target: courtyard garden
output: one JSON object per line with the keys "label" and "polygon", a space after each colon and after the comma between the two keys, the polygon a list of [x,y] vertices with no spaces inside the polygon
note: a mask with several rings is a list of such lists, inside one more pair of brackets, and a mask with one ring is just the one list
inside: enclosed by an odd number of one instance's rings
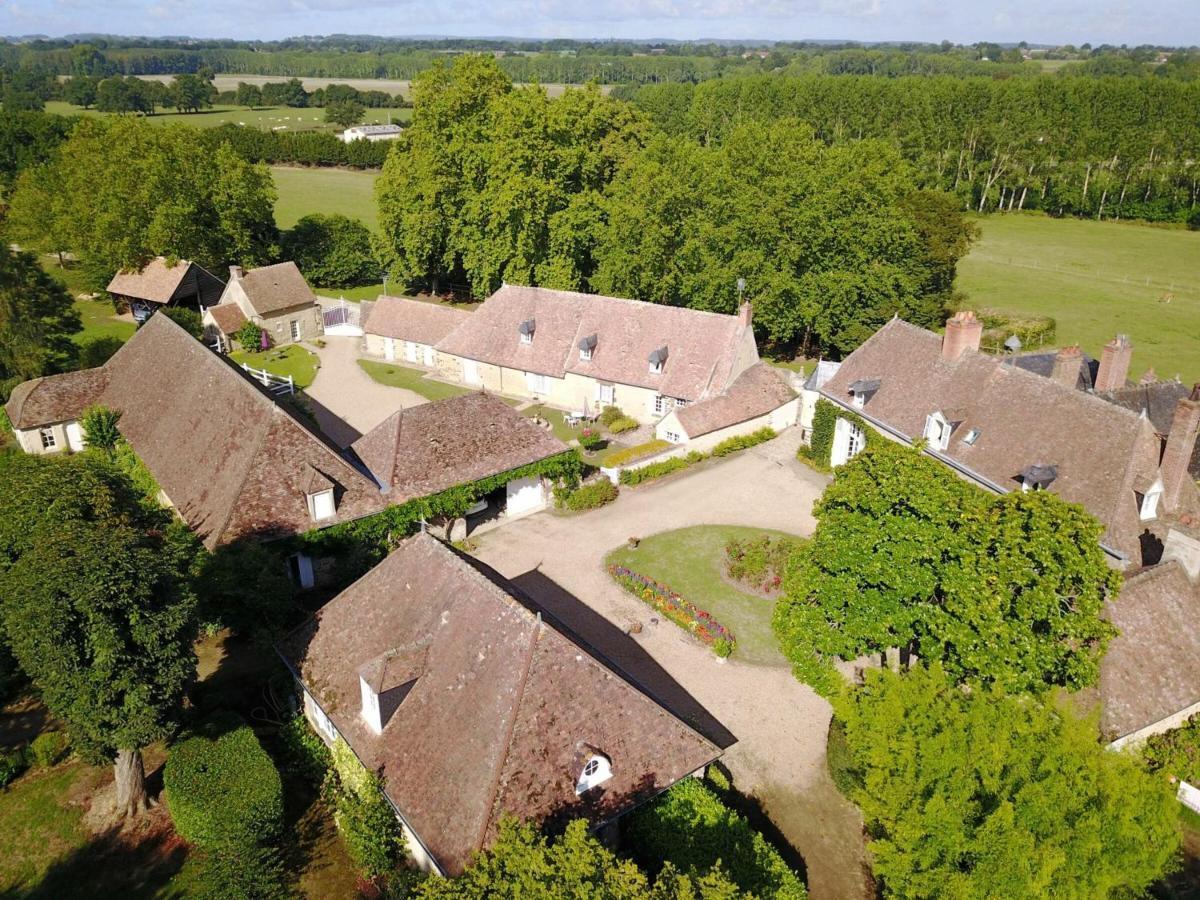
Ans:
{"label": "courtyard garden", "polygon": [[764,538],[801,540],[785,533],[739,526],[701,525],[656,534],[628,544],[609,553],[604,563],[639,574],[658,583],[705,612],[731,632],[735,640],[734,657],[742,661],[763,665],[783,665],[786,661],[777,647],[770,623],[775,601],[749,587],[734,583],[726,572],[727,557],[726,548],[732,541],[754,544]]}
{"label": "courtyard garden", "polygon": [[272,374],[283,378],[292,377],[297,388],[305,388],[312,384],[316,376],[319,365],[317,356],[296,343],[255,353],[243,351],[235,351],[229,354],[230,358],[238,363],[247,365],[254,369],[264,370]]}

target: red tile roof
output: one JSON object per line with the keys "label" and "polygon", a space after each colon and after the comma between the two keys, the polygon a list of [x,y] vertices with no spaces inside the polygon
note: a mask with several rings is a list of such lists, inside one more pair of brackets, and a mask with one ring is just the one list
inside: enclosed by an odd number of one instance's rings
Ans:
{"label": "red tile roof", "polygon": [[380,482],[391,487],[389,502],[400,503],[531,464],[568,450],[565,444],[496,397],[477,392],[396,411],[351,446]]}
{"label": "red tile roof", "polygon": [[85,409],[98,401],[107,384],[107,374],[102,367],[37,378],[19,384],[12,391],[5,409],[14,428],[24,430],[78,419]]}
{"label": "red tile roof", "polygon": [[766,363],[760,362],[741,373],[725,393],[679,409],[675,416],[690,439],[766,415],[794,399],[797,395],[787,382],[785,374]]}
{"label": "red tile roof", "polygon": [[118,272],[107,286],[107,293],[166,304],[170,301],[192,265],[188,260],[180,260],[170,267],[162,256],[153,258],[141,271],[134,270]]}
{"label": "red tile roof", "polygon": [[[499,575],[424,533],[403,541],[387,559],[320,610],[311,622],[286,640],[282,653],[365,766],[383,773],[386,792],[447,874],[461,873],[473,852],[491,842],[503,813],[540,822],[582,816],[597,823],[610,820],[720,756],[720,750],[530,608],[533,603]],[[377,736],[361,718],[360,670],[375,677],[374,662],[394,651],[404,658],[404,672],[417,678]],[[611,761],[613,778],[580,796],[574,792],[582,761],[593,747]]]}
{"label": "red tile roof", "polygon": [[365,333],[434,346],[472,314],[468,311],[406,298],[382,296],[373,303],[364,319],[363,328]]}
{"label": "red tile roof", "polygon": [[229,302],[210,307],[206,310],[206,314],[210,315],[221,333],[227,336],[233,335],[248,321],[241,309],[236,303]]}
{"label": "red tile roof", "polygon": [[238,280],[251,306],[258,315],[265,316],[296,307],[313,305],[317,303],[315,296],[294,262],[289,261],[245,271]]}
{"label": "red tile roof", "polygon": [[[736,376],[747,328],[738,317],[632,300],[542,288],[505,285],[436,346],[440,352],[524,371],[561,378],[568,373],[655,390],[664,395],[691,401],[721,393]],[[666,347],[668,356],[661,374],[651,374],[648,358],[653,351]],[[595,334],[598,340],[590,360],[580,360],[579,343]],[[534,323],[533,340],[528,344],[521,344],[518,328],[531,319]]]}

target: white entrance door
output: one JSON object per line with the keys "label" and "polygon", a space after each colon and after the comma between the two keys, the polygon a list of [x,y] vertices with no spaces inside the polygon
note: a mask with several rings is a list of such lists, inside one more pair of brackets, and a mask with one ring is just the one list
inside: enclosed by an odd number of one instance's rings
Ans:
{"label": "white entrance door", "polygon": [[463,379],[465,383],[475,385],[480,384],[480,377],[476,360],[463,359]]}
{"label": "white entrance door", "polygon": [[864,436],[860,428],[851,422],[843,418],[838,418],[836,422],[833,442],[831,452],[830,464],[834,467],[840,466],[858,454],[864,445]]}
{"label": "white entrance door", "polygon": [[506,487],[506,511],[508,516],[543,508],[545,504],[544,490],[539,475],[509,481]]}
{"label": "white entrance door", "polygon": [[405,343],[406,361],[413,363],[418,363],[418,348],[416,344],[411,341],[406,341]]}
{"label": "white entrance door", "polygon": [[435,353],[433,347],[429,346],[424,346],[424,365],[432,369],[435,365]]}
{"label": "white entrance door", "polygon": [[390,337],[384,337],[384,356],[386,361],[395,361],[395,340]]}
{"label": "white entrance door", "polygon": [[85,448],[86,444],[80,423],[75,422],[69,422],[66,427],[66,433],[68,445],[71,450],[77,452],[81,451]]}

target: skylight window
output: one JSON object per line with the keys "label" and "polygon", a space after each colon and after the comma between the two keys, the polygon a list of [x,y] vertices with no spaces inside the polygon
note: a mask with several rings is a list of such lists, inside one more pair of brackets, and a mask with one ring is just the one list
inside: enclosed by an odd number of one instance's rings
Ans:
{"label": "skylight window", "polygon": [[963,442],[968,445],[974,445],[980,435],[980,429],[971,427],[963,438]]}

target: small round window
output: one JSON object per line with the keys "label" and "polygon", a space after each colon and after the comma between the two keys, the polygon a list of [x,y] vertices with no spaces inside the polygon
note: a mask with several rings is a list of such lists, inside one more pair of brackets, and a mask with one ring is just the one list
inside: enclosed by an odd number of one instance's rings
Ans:
{"label": "small round window", "polygon": [[587,762],[583,771],[584,778],[593,776],[597,773],[600,767],[600,762],[594,758]]}

